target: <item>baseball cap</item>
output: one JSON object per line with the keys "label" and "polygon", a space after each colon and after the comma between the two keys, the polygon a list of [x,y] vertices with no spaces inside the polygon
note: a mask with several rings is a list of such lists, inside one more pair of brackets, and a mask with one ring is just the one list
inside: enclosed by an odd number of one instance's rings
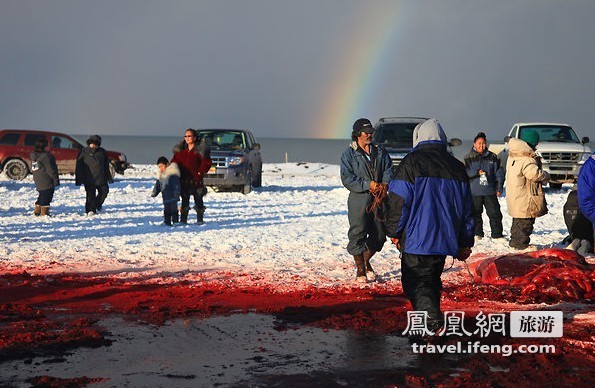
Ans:
{"label": "baseball cap", "polygon": [[354,132],[358,132],[373,133],[374,129],[371,123],[368,119],[364,118],[359,118],[361,119],[356,120],[353,125],[353,130]]}

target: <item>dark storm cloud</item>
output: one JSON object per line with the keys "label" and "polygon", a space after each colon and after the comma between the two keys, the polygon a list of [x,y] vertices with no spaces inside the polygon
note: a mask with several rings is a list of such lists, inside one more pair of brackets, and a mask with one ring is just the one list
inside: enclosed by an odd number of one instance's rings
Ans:
{"label": "dark storm cloud", "polygon": [[[306,127],[327,101],[329,81],[342,65],[339,49],[352,35],[357,23],[366,23],[373,29],[375,20],[360,20],[370,6],[394,11],[391,1],[205,1],[124,1],[2,0],[0,18],[0,127],[56,128],[72,133],[171,134],[189,126],[253,127],[261,137],[294,137],[311,136]],[[469,138],[479,129],[485,129],[489,137],[500,139],[515,120],[565,121],[576,126],[582,134],[595,138],[595,115],[591,106],[595,96],[595,81],[591,73],[595,66],[595,26],[590,20],[595,8],[591,1],[410,1],[398,3],[399,23],[392,45],[387,46],[368,108],[367,116],[373,119],[386,115],[427,115],[439,118],[451,136]]]}

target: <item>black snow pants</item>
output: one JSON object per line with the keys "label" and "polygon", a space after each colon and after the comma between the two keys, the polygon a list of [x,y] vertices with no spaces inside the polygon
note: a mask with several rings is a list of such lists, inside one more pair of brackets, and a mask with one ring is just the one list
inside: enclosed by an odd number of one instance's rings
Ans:
{"label": "black snow pants", "polygon": [[405,294],[410,301],[414,311],[427,311],[428,315],[428,326],[437,323],[443,323],[443,317],[440,308],[440,300],[442,287],[441,276],[445,264],[446,256],[440,255],[420,255],[403,253],[401,258],[402,282],[403,289]]}
{"label": "black snow pants", "polygon": [[530,236],[533,230],[535,218],[513,218],[512,222],[509,246],[518,249],[523,249],[527,248],[530,242]]}
{"label": "black snow pants", "polygon": [[473,196],[473,216],[475,224],[475,236],[484,236],[482,215],[484,205],[489,219],[491,230],[491,238],[500,238],[503,236],[502,215],[498,199],[496,195],[490,195],[488,196]]}
{"label": "black snow pants", "polygon": [[105,185],[85,185],[86,196],[85,211],[87,213],[91,212],[96,213],[98,209],[101,210],[103,204],[109,192],[109,188],[107,184]]}

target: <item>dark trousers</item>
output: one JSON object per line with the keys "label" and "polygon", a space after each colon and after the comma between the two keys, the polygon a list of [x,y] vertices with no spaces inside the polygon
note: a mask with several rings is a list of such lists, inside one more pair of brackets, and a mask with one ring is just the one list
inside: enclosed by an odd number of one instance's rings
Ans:
{"label": "dark trousers", "polygon": [[386,235],[383,223],[377,219],[373,213],[367,213],[366,208],[367,204],[372,200],[370,194],[355,194],[351,193],[348,199],[348,217],[349,223],[347,251],[353,255],[357,255],[361,254],[368,248],[376,253],[381,250],[386,240]]}
{"label": "dark trousers", "polygon": [[93,212],[97,212],[97,210],[101,208],[108,194],[109,190],[108,185],[85,185],[86,196],[85,211],[86,213]]}
{"label": "dark trousers", "polygon": [[509,245],[514,248],[519,249],[526,249],[530,242],[530,236],[533,230],[535,218],[513,218],[512,223],[511,230],[510,241]]}
{"label": "dark trousers", "polygon": [[164,203],[164,223],[167,225],[173,225],[171,224],[176,223],[179,221],[177,205],[177,202],[171,202],[167,203]]}
{"label": "dark trousers", "polygon": [[402,281],[403,289],[405,294],[410,301],[414,311],[427,311],[429,316],[428,323],[443,322],[443,317],[440,308],[440,299],[442,287],[441,276],[444,268],[446,256],[438,255],[420,255],[403,253],[401,259]]}
{"label": "dark trousers", "polygon": [[496,195],[491,195],[489,196],[473,196],[473,207],[472,211],[475,224],[475,235],[483,237],[484,236],[482,215],[484,205],[489,219],[491,230],[491,238],[499,238],[503,236],[502,215],[498,199]]}
{"label": "dark trousers", "polygon": [[193,187],[189,188],[182,188],[181,193],[181,207],[188,209],[190,208],[190,197],[194,197],[195,209],[203,209],[204,207],[203,197],[205,192],[205,188],[196,188]]}
{"label": "dark trousers", "polygon": [[35,203],[36,205],[45,206],[49,206],[53,198],[55,188],[53,186],[52,188],[43,190],[38,190],[38,197],[36,202]]}

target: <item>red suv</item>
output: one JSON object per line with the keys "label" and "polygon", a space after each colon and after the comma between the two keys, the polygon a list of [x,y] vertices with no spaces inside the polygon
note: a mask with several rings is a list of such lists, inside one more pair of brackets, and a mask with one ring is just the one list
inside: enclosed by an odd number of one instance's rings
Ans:
{"label": "red suv", "polygon": [[[76,162],[79,151],[84,146],[70,136],[62,133],[36,130],[5,129],[0,131],[0,172],[4,171],[7,177],[14,180],[20,180],[26,177],[31,171],[31,163],[30,156],[33,151],[36,141],[41,138],[47,139],[50,147],[50,151],[55,157],[58,168],[60,174],[75,174]],[[125,154],[113,151],[106,151],[110,162],[110,171],[113,177],[116,172],[122,174],[130,166],[127,162]]]}

